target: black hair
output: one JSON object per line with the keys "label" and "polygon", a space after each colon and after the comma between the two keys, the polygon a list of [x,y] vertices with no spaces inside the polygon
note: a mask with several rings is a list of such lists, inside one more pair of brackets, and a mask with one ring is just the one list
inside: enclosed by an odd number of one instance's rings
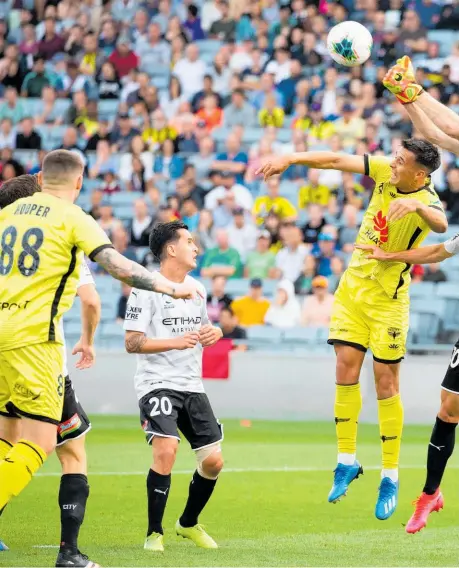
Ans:
{"label": "black hair", "polygon": [[410,138],[412,139],[406,139],[402,141],[402,147],[413,154],[414,154],[416,162],[425,167],[430,174],[438,169],[441,164],[441,157],[438,148],[430,142],[422,139]]}
{"label": "black hair", "polygon": [[29,197],[35,193],[41,191],[41,190],[35,175],[26,174],[11,179],[3,183],[0,189],[0,210],[10,205],[19,199]]}
{"label": "black hair", "polygon": [[149,238],[149,247],[154,256],[159,260],[162,260],[164,251],[167,245],[171,242],[177,241],[179,238],[179,231],[182,229],[188,230],[188,226],[184,223],[180,221],[172,221],[165,223],[159,223],[152,231]]}
{"label": "black hair", "polygon": [[224,311],[228,312],[231,316],[234,316],[234,312],[232,308],[229,306],[223,306],[221,309],[220,313],[224,312]]}

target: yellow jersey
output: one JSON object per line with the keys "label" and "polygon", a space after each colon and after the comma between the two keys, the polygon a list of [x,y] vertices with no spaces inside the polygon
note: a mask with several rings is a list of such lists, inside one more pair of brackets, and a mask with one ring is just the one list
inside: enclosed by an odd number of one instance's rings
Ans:
{"label": "yellow jersey", "polygon": [[299,189],[298,198],[298,209],[305,209],[311,204],[318,204],[322,206],[327,206],[329,202],[330,198],[330,189],[326,186],[320,184],[316,186],[308,185],[303,186]]}
{"label": "yellow jersey", "polygon": [[234,314],[238,319],[239,324],[242,326],[263,325],[266,313],[270,306],[270,302],[265,298],[260,298],[258,301],[248,296],[244,296],[235,300],[230,304]]}
{"label": "yellow jersey", "polygon": [[[433,187],[430,178],[426,178],[426,184],[418,190],[408,193],[402,193],[389,181],[391,176],[390,158],[382,157],[372,157],[365,154],[365,174],[370,176],[376,182],[371,201],[365,213],[356,242],[360,244],[374,244],[389,252],[400,251],[417,248],[429,233],[430,229],[426,222],[416,213],[409,214],[397,221],[391,222],[387,220],[387,215],[391,202],[397,199],[403,199],[414,198],[426,205],[444,211],[438,196]],[[389,297],[395,299],[403,293],[407,293],[410,281],[410,265],[399,262],[382,262],[368,259],[364,251],[354,250],[348,269],[350,273],[361,277],[374,279],[379,283]]]}
{"label": "yellow jersey", "polygon": [[0,211],[0,352],[29,345],[51,341],[63,343],[58,324],[61,317],[72,305],[75,297],[80,269],[84,254],[92,258],[103,249],[113,245],[94,219],[82,211],[80,207],[47,193],[37,192],[33,196],[21,199]]}
{"label": "yellow jersey", "polygon": [[280,196],[275,197],[274,199],[269,196],[259,196],[255,201],[252,212],[256,219],[257,225],[262,225],[269,213],[275,213],[281,220],[290,217],[296,217],[297,213],[296,208],[292,205],[288,199]]}

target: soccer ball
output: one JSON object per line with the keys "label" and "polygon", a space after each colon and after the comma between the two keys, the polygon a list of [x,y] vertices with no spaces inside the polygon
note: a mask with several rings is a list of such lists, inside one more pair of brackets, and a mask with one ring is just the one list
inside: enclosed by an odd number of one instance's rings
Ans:
{"label": "soccer ball", "polygon": [[344,66],[351,67],[357,66],[363,64],[370,56],[373,43],[373,39],[371,34],[364,26],[357,22],[352,21],[343,22],[333,27],[330,31],[327,38],[327,48],[334,61]]}

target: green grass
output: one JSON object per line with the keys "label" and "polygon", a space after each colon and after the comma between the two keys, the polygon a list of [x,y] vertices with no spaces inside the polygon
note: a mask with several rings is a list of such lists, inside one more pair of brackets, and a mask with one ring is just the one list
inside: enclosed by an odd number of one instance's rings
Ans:
{"label": "green grass", "polygon": [[[426,449],[431,429],[427,427],[406,427],[402,450],[401,492],[398,510],[390,520],[381,523],[374,518],[374,507],[379,477],[380,449],[377,426],[359,426],[359,457],[367,471],[351,487],[348,497],[335,506],[327,503],[335,457],[334,425],[322,423],[290,423],[256,422],[249,428],[244,428],[234,421],[226,421],[224,451],[227,473],[222,475],[212,499],[201,519],[221,547],[215,551],[204,551],[175,536],[172,528],[184,505],[191,472],[194,468],[194,456],[185,443],[180,449],[165,518],[166,553],[159,555],[148,554],[142,549],[146,526],[145,476],[150,464],[151,454],[135,417],[95,417],[88,441],[91,492],[86,519],[81,535],[81,549],[104,567],[141,566],[209,567],[268,566],[457,566],[459,554],[458,499],[458,461],[453,457],[442,487],[446,501],[446,510],[432,516],[427,529],[416,535],[406,535],[402,526],[412,513],[411,502],[423,486]],[[12,550],[0,554],[0,567],[53,566],[57,550],[36,546],[57,545],[59,538],[59,515],[57,500],[59,467],[56,458],[52,456],[38,478],[7,508],[0,522],[0,535]]]}

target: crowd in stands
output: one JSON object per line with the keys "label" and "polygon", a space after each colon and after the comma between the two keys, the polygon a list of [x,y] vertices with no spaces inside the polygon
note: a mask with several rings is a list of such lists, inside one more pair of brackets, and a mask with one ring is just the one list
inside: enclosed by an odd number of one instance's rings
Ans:
{"label": "crowd in stands", "polygon": [[[60,147],[79,153],[86,166],[86,180],[79,204],[102,225],[119,252],[153,269],[157,262],[147,250],[149,233],[156,223],[181,217],[193,232],[201,252],[196,275],[211,281],[208,306],[213,321],[220,321],[226,336],[242,337],[247,326],[265,324],[279,327],[328,325],[333,296],[351,254],[364,209],[371,199],[372,181],[367,177],[295,166],[265,183],[254,172],[270,156],[313,149],[389,155],[404,137],[415,134],[404,108],[384,90],[380,79],[400,55],[410,54],[417,68],[417,79],[431,95],[459,112],[459,5],[456,1],[410,0],[290,0],[5,0],[0,3],[0,183],[24,172],[37,173],[47,151]],[[331,25],[350,19],[361,21],[371,32],[374,42],[371,58],[364,66],[350,69],[333,65],[326,50],[326,36]],[[459,223],[459,160],[443,151],[442,168],[432,176],[452,224]],[[413,281],[443,282],[448,277],[438,266],[413,268]],[[234,299],[225,292],[225,282],[242,278],[250,282],[246,295]],[[124,287],[116,316],[121,320],[129,291]],[[262,288],[273,279],[278,283],[274,293],[266,300]]]}

